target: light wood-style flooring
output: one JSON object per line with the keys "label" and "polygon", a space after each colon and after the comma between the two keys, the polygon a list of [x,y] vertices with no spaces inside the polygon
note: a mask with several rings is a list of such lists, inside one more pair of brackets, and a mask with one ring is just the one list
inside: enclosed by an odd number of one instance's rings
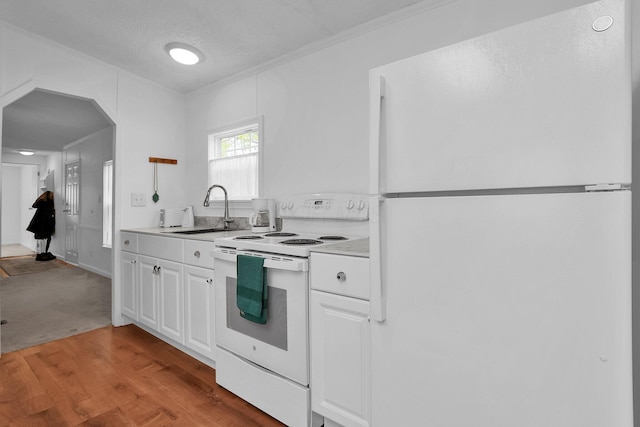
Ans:
{"label": "light wood-style flooring", "polygon": [[2,355],[0,359],[0,426],[157,426],[161,425],[190,426],[283,426],[279,422],[216,384],[214,370],[136,327],[131,325],[117,328],[109,326],[74,336]]}

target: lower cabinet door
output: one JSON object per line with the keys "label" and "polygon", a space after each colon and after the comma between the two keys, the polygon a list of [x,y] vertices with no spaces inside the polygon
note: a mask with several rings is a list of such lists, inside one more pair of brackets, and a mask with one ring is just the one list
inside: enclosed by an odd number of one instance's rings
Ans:
{"label": "lower cabinet door", "polygon": [[184,345],[183,294],[183,264],[164,260],[158,260],[157,265],[157,272],[159,299],[159,332]]}
{"label": "lower cabinet door", "polygon": [[138,321],[154,330],[158,330],[158,316],[159,314],[158,305],[157,264],[157,259],[139,255],[138,256]]}
{"label": "lower cabinet door", "polygon": [[138,300],[137,295],[138,290],[137,283],[137,255],[132,253],[122,252],[121,261],[120,278],[121,276],[121,308],[122,314],[135,321],[139,319],[137,315],[138,311],[137,304]]}
{"label": "lower cabinet door", "polygon": [[311,347],[311,397],[312,411],[346,427],[358,427],[369,426],[370,414],[370,369],[371,365],[370,348],[369,302],[362,300],[311,290],[311,317],[310,321]]}
{"label": "lower cabinet door", "polygon": [[214,360],[216,355],[215,349],[214,306],[214,270],[190,266],[185,266],[184,271],[184,291],[185,313],[185,345],[189,348],[199,353],[204,356]]}

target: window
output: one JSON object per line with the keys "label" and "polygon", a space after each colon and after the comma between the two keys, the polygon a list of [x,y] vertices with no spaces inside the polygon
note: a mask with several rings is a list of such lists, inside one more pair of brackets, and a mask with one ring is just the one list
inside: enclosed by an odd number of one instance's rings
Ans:
{"label": "window", "polygon": [[[229,200],[248,200],[258,197],[260,193],[260,171],[261,131],[261,119],[258,118],[241,124],[213,132],[209,134],[209,163],[208,168],[209,186],[216,184],[222,185],[227,190]],[[219,190],[210,194],[211,200],[223,199],[224,195]]]}
{"label": "window", "polygon": [[103,228],[103,247],[112,247],[112,202],[113,180],[113,161],[111,160],[104,163],[103,170]]}

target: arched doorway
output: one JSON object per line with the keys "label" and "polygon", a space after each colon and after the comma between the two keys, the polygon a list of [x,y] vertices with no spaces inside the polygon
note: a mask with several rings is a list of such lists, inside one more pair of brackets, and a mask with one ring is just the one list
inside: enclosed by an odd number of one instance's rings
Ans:
{"label": "arched doorway", "polygon": [[[1,131],[2,161],[15,160],[19,149],[29,149],[35,153],[33,157],[40,157],[39,165],[40,179],[46,181],[46,177],[52,177],[56,206],[56,231],[51,250],[57,257],[86,270],[105,276],[111,276],[113,271],[113,253],[104,240],[105,236],[113,236],[113,219],[115,191],[111,191],[108,199],[104,200],[104,168],[108,164],[110,174],[114,170],[115,150],[115,123],[95,100],[34,87],[23,87],[21,97],[13,93],[12,98],[5,96],[0,102],[2,108]],[[74,193],[67,184],[66,171],[71,163],[80,167]],[[76,259],[69,259],[69,245],[75,246]],[[70,203],[75,203],[73,211],[75,218],[70,218]],[[111,224],[105,229],[104,220],[107,216]]]}

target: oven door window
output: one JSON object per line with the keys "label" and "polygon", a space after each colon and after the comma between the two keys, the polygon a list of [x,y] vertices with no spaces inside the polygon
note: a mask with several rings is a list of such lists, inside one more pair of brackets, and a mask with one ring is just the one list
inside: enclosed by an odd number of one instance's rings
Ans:
{"label": "oven door window", "polygon": [[231,329],[237,332],[281,349],[285,351],[288,351],[287,332],[287,291],[279,288],[269,287],[268,293],[267,318],[267,324],[259,324],[248,320],[241,317],[236,302],[236,297],[237,279],[232,277],[226,277],[226,320],[227,328]]}

